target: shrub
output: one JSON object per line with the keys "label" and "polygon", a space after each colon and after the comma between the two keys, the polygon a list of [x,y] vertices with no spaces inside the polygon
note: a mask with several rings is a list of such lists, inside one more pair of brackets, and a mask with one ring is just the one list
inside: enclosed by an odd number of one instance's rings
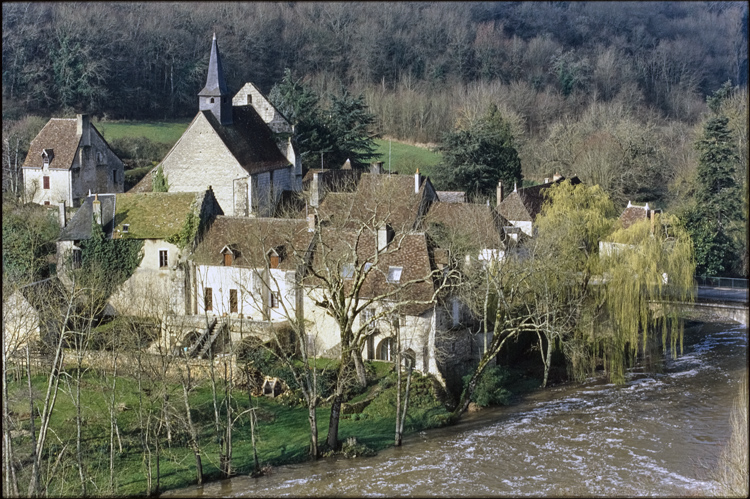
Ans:
{"label": "shrub", "polygon": [[[492,366],[484,371],[470,400],[481,407],[485,407],[495,405],[506,405],[510,402],[511,393],[505,387],[511,377],[507,369],[501,366]],[[468,385],[471,375],[468,375],[463,378],[464,386]]]}

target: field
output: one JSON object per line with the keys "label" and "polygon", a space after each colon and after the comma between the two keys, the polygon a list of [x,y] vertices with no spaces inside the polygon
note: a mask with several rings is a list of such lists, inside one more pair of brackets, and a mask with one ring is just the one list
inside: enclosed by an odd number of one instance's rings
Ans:
{"label": "field", "polygon": [[171,147],[180,137],[190,123],[187,119],[178,121],[162,122],[113,121],[105,121],[95,122],[94,124],[108,142],[118,139],[144,137],[154,142],[165,143]]}
{"label": "field", "polygon": [[[185,130],[190,122],[186,120],[168,122],[105,121],[96,122],[95,125],[110,144],[126,139],[145,138],[153,142],[164,144],[171,148]],[[379,139],[375,141],[377,146],[376,152],[379,156],[378,160],[383,161],[384,170],[388,171],[390,165],[392,173],[413,174],[418,167],[421,173],[429,177],[432,167],[440,161],[441,155],[432,151],[428,148],[388,139]],[[164,158],[149,158],[154,161],[160,161]],[[140,173],[139,178],[151,167]]]}

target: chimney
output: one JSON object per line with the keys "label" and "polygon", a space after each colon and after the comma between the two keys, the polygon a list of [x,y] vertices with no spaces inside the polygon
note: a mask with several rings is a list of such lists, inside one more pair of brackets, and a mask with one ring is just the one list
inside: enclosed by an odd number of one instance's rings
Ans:
{"label": "chimney", "polygon": [[415,179],[415,193],[419,193],[419,191],[421,183],[421,176],[419,172],[419,169],[417,168],[414,179]]}
{"label": "chimney", "polygon": [[308,232],[314,232],[316,227],[317,219],[316,215],[314,214],[308,214],[307,217],[308,226],[307,228]]}
{"label": "chimney", "polygon": [[370,173],[375,175],[383,173],[382,172],[382,168],[383,162],[381,161],[376,161],[378,162],[374,162],[371,164]]}
{"label": "chimney", "polygon": [[93,214],[95,222],[101,225],[102,223],[102,210],[101,203],[98,199],[98,193],[97,193],[93,202],[92,203]]}
{"label": "chimney", "polygon": [[503,186],[502,181],[498,181],[498,184],[496,188],[496,194],[497,198],[496,202],[496,206],[499,206],[503,198]]}
{"label": "chimney", "polygon": [[391,240],[393,235],[393,230],[386,223],[378,228],[377,235],[377,252],[383,251],[387,247]]}
{"label": "chimney", "polygon": [[81,146],[90,146],[90,127],[89,116],[86,114],[77,114],[77,126],[76,133],[81,136]]}
{"label": "chimney", "polygon": [[61,228],[64,228],[66,225],[66,219],[65,202],[64,201],[58,203],[59,213],[59,223]]}
{"label": "chimney", "polygon": [[544,180],[544,184],[545,184],[549,183],[549,179],[550,181],[549,177],[545,177]]}
{"label": "chimney", "polygon": [[655,215],[656,215],[655,211],[652,210],[650,213],[651,225],[651,235],[654,235],[655,233]]}
{"label": "chimney", "polygon": [[313,179],[311,183],[310,192],[310,205],[314,207],[318,207],[320,202],[320,181],[318,172],[313,174]]}
{"label": "chimney", "polygon": [[513,192],[517,192],[517,182],[514,181],[514,188]]}
{"label": "chimney", "polygon": [[562,175],[558,174],[560,173],[555,173],[553,176],[553,182],[557,182],[558,180],[562,178]]}

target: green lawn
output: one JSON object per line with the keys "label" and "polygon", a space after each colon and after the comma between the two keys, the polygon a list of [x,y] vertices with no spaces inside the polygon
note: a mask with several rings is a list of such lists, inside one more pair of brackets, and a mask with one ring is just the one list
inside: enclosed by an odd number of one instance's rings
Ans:
{"label": "green lawn", "polygon": [[160,122],[116,121],[98,122],[94,123],[97,128],[108,142],[117,139],[136,137],[145,137],[154,142],[158,142],[173,145],[187,128],[191,120],[177,120],[179,121]]}
{"label": "green lawn", "polygon": [[383,167],[388,172],[389,164],[389,155],[390,157],[390,168],[393,173],[412,174],[419,168],[420,172],[428,176],[431,174],[433,166],[437,164],[441,159],[441,155],[426,148],[414,146],[406,143],[395,141],[391,141],[384,139],[375,140],[377,147],[376,153],[380,155],[379,160],[384,162]]}

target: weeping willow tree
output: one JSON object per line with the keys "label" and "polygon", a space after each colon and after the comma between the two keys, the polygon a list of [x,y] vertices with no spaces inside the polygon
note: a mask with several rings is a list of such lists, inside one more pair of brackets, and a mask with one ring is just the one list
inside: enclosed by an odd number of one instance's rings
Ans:
{"label": "weeping willow tree", "polygon": [[616,217],[611,201],[599,187],[573,186],[566,182],[548,190],[546,205],[537,221],[538,237],[537,245],[546,246],[548,255],[557,255],[558,270],[576,276],[573,280],[584,297],[575,326],[561,344],[574,379],[582,379],[599,364],[603,364],[611,381],[623,382],[626,367],[631,366],[639,354],[645,355],[649,344],[660,334],[663,352],[669,349],[676,356],[678,342],[681,350],[683,324],[679,316],[679,302],[690,302],[693,298],[694,262],[692,244],[688,235],[674,216],[656,215],[653,220],[645,219],[624,229]]}
{"label": "weeping willow tree", "polygon": [[634,224],[626,229],[622,228],[612,201],[601,188],[564,182],[547,190],[547,200],[536,222],[536,235],[532,240],[492,261],[464,269],[464,298],[491,333],[491,339],[471,378],[454,413],[455,418],[465,410],[484,369],[508,342],[526,333],[538,336],[546,383],[553,349],[562,350],[572,378],[582,380],[603,364],[611,381],[618,383],[625,380],[625,370],[660,336],[662,348],[677,354],[677,344],[682,345],[682,324],[675,303],[692,301],[694,266],[691,240],[675,218],[664,216]]}

